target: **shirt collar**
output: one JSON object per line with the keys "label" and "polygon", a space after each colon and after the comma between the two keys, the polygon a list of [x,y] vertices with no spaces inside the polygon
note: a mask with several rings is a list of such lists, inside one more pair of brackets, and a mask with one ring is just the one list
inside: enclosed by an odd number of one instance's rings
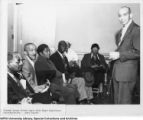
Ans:
{"label": "shirt collar", "polygon": [[13,73],[12,73],[9,71],[7,72],[12,79],[17,83],[17,80]]}
{"label": "shirt collar", "polygon": [[125,29],[123,28],[127,29],[132,22],[134,20],[130,19],[129,22],[122,28]]}
{"label": "shirt collar", "polygon": [[57,51],[62,58],[63,58],[63,56],[61,52]]}
{"label": "shirt collar", "polygon": [[34,63],[34,61],[32,61],[27,55],[26,57],[29,61]]}
{"label": "shirt collar", "polygon": [[[94,56],[92,52],[91,54],[91,58]],[[96,55],[98,58],[99,60],[99,55],[98,54]]]}
{"label": "shirt collar", "polygon": [[34,68],[34,61],[32,61],[27,55],[26,57],[27,59]]}
{"label": "shirt collar", "polygon": [[91,59],[93,57],[93,53],[91,53]]}

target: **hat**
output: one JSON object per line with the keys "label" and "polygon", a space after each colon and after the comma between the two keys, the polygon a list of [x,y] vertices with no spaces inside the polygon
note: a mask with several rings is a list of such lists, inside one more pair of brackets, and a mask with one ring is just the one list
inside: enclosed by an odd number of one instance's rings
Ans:
{"label": "hat", "polygon": [[92,44],[91,49],[93,49],[95,47],[99,49],[100,49],[99,45],[96,43],[94,44]]}

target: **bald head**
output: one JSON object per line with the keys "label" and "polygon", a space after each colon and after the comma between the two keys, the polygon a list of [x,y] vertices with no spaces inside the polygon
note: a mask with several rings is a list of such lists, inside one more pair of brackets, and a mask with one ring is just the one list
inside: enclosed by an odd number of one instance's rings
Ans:
{"label": "bald head", "polygon": [[131,14],[131,10],[130,7],[124,6],[122,6],[119,11],[121,10],[125,10],[126,11],[130,14]]}
{"label": "bald head", "polygon": [[14,71],[12,72],[17,72],[21,71],[22,67],[23,64],[21,55],[17,52],[9,52],[8,55],[7,59],[8,57],[8,66],[9,70]]}
{"label": "bald head", "polygon": [[118,14],[119,20],[122,25],[124,25],[128,24],[128,23],[132,18],[131,9],[129,7],[125,6],[124,6],[120,8]]}

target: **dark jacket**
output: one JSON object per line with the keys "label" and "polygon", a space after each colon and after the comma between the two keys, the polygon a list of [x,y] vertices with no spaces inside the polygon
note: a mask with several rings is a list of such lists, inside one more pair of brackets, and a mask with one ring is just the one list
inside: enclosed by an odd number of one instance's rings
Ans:
{"label": "dark jacket", "polygon": [[24,89],[14,81],[12,77],[9,75],[8,76],[8,87],[7,85],[8,89],[7,92],[8,90],[8,98],[7,96],[8,100],[8,104],[16,104],[22,100],[24,98],[28,96],[28,95]]}
{"label": "dark jacket", "polygon": [[[68,72],[69,66],[68,60],[66,56],[65,57],[64,61],[63,59],[58,52],[54,52],[56,53],[52,54],[50,58],[51,60],[54,64],[57,69],[58,70],[62,73],[64,73]],[[65,66],[66,63],[66,68]],[[65,62],[65,63],[64,64],[64,62]]]}
{"label": "dark jacket", "polygon": [[60,96],[64,97],[64,100],[66,104],[74,104],[75,102],[77,92],[75,91],[76,89],[70,85],[64,86],[63,85],[62,73],[58,71],[54,64],[53,63],[50,59],[47,59],[41,56],[39,56],[35,64],[35,68],[37,76],[38,81],[45,81],[45,79],[49,79],[51,83],[50,85],[50,89],[52,93]]}
{"label": "dark jacket", "polygon": [[[89,71],[91,68],[91,64],[92,66],[91,61],[92,57],[91,59],[91,53],[87,53],[89,54],[85,54],[81,62],[81,69],[84,71]],[[108,66],[103,55],[99,54],[98,55],[100,63],[101,66],[102,64],[104,71],[107,71]]]}
{"label": "dark jacket", "polygon": [[[19,83],[19,82],[14,81],[14,80],[9,74],[8,76],[8,95],[7,93],[8,97],[7,96],[8,100],[8,104],[18,104],[23,98],[30,97],[32,98],[32,103],[39,103],[48,104],[52,102],[52,96],[51,98],[50,94],[49,90],[43,93],[34,93],[34,91],[28,82],[26,82],[26,88],[27,86],[26,91]],[[17,81],[21,80],[15,76],[17,79]]]}
{"label": "dark jacket", "polygon": [[116,51],[118,51],[120,54],[120,58],[114,62],[113,73],[113,78],[114,76],[117,81],[132,81],[136,80],[138,69],[138,64],[140,57],[140,27],[136,24],[133,21],[128,28],[126,32],[120,45],[118,46],[119,41],[120,40],[121,30],[117,33],[115,37],[116,39],[116,43],[118,47],[117,48]]}
{"label": "dark jacket", "polygon": [[46,79],[49,79],[51,83],[55,83],[56,84],[61,85],[63,84],[62,75],[56,68],[55,66],[50,59],[47,59],[41,56],[40,55],[35,63],[35,69],[37,77],[37,80],[39,84],[42,84],[46,82]]}

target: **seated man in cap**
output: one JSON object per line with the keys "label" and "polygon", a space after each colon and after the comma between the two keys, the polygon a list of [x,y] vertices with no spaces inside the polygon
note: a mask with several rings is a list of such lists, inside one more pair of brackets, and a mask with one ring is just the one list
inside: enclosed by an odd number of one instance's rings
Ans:
{"label": "seated man in cap", "polygon": [[92,85],[93,89],[94,87],[98,88],[96,87],[100,88],[99,91],[102,92],[103,92],[103,86],[104,78],[104,74],[107,70],[108,67],[105,60],[104,56],[99,53],[99,50],[100,48],[98,44],[92,44],[91,49],[91,53],[85,54],[81,62],[81,67],[83,71],[87,71],[89,69],[93,71],[94,75],[94,84]]}

